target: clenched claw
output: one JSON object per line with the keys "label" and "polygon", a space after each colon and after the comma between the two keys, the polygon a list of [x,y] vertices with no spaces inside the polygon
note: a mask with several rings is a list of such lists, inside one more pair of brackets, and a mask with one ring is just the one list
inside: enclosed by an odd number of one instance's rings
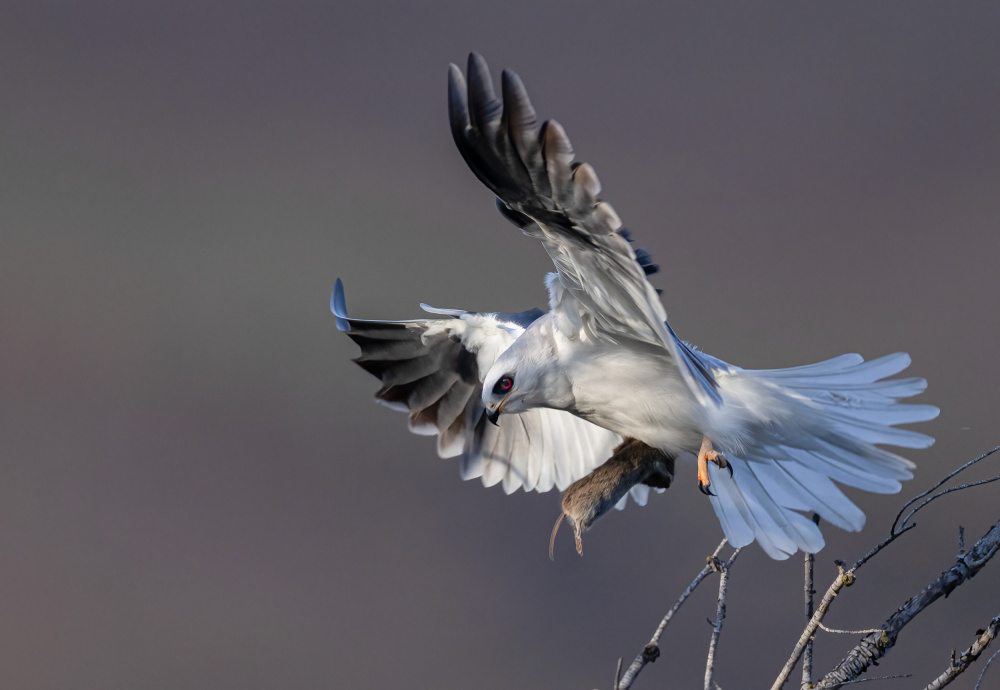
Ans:
{"label": "clenched claw", "polygon": [[708,474],[707,463],[712,462],[722,469],[728,469],[731,478],[733,474],[732,465],[728,462],[723,454],[715,450],[711,441],[708,437],[704,437],[698,454],[698,473],[699,489],[704,495],[715,496],[708,488],[711,482]]}

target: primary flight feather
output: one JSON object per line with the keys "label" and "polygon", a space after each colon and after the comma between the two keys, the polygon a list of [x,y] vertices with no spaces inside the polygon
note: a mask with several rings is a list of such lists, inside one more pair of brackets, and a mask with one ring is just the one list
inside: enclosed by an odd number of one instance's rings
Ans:
{"label": "primary flight feather", "polygon": [[[865,516],[833,482],[879,493],[896,493],[915,465],[875,444],[921,449],[934,443],[932,437],[896,426],[937,417],[937,407],[898,402],[923,391],[927,382],[918,378],[884,380],[909,366],[909,357],[901,352],[866,362],[857,353],[810,365],[776,370],[745,370],[696,350],[674,335],[658,294],[646,277],[657,269],[643,250],[635,250],[614,209],[598,198],[600,184],[592,167],[577,162],[565,130],[553,120],[539,124],[520,78],[505,70],[498,99],[484,59],[472,54],[466,76],[453,64],[449,71],[449,113],[452,135],[470,169],[496,196],[502,215],[543,244],[557,271],[548,277],[549,309],[515,315],[427,309],[450,318],[400,322],[358,320],[348,317],[339,280],[331,302],[337,325],[363,347],[359,364],[383,381],[377,399],[409,412],[413,432],[437,434],[439,455],[462,455],[462,477],[481,477],[486,485],[502,482],[506,491],[570,487],[563,504],[578,536],[607,507],[574,509],[574,499],[595,493],[582,485],[593,470],[626,446],[638,460],[607,465],[630,468],[600,501],[623,507],[627,490],[642,504],[650,487],[670,484],[663,461],[686,455],[697,457],[699,486],[708,495],[728,540],[737,547],[756,540],[771,557],[781,559],[799,550],[816,553],[825,543],[810,511],[846,530],[861,530]],[[645,456],[659,469],[637,470]]]}

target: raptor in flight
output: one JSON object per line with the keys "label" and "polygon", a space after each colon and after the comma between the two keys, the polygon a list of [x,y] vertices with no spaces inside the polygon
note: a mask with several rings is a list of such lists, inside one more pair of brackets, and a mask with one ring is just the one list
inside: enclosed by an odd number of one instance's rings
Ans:
{"label": "raptor in flight", "polygon": [[579,539],[580,532],[611,506],[623,507],[628,493],[642,505],[651,487],[662,489],[671,482],[674,458],[697,458],[699,487],[708,495],[728,540],[737,547],[756,540],[772,558],[786,558],[798,549],[816,553],[825,542],[810,512],[845,530],[860,531],[866,518],[834,482],[878,493],[897,493],[915,465],[878,445],[923,449],[933,443],[931,436],[895,427],[937,417],[937,407],[898,402],[926,389],[922,378],[889,379],[911,363],[905,352],[866,361],[855,353],[804,366],[767,370],[744,369],[703,353],[675,336],[658,293],[647,278],[657,269],[644,251],[634,248],[615,211],[598,197],[600,185],[592,167],[577,161],[565,131],[555,120],[539,123],[520,78],[505,70],[498,99],[485,61],[475,53],[469,57],[467,77],[453,64],[449,73],[449,114],[453,138],[470,169],[496,196],[501,214],[543,245],[557,269],[547,277],[550,310],[510,314],[425,308],[434,317],[411,321],[370,321],[348,317],[340,280],[330,301],[337,325],[361,346],[360,365],[383,382],[376,399],[408,413],[412,432],[437,436],[440,456],[460,456],[462,478],[480,477],[486,486],[501,483],[506,491],[568,489],[562,505]]}

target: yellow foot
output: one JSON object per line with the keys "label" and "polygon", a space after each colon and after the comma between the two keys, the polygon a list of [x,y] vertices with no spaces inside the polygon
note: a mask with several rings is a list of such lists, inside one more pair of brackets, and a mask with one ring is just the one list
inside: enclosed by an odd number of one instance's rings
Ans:
{"label": "yellow foot", "polygon": [[733,472],[732,467],[723,454],[715,450],[711,441],[708,437],[704,437],[698,454],[698,459],[697,470],[698,474],[699,490],[706,495],[715,495],[709,488],[711,482],[708,473],[707,464],[709,461],[715,463],[718,467],[729,470],[731,477]]}

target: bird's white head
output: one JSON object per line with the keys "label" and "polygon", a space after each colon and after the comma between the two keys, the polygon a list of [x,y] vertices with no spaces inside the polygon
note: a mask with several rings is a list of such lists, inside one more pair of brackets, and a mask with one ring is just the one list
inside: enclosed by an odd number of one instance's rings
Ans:
{"label": "bird's white head", "polygon": [[501,413],[518,413],[538,407],[565,409],[571,406],[574,401],[570,384],[558,361],[551,345],[542,333],[536,333],[529,329],[501,354],[487,373],[483,382],[482,399],[488,419],[497,425]]}

